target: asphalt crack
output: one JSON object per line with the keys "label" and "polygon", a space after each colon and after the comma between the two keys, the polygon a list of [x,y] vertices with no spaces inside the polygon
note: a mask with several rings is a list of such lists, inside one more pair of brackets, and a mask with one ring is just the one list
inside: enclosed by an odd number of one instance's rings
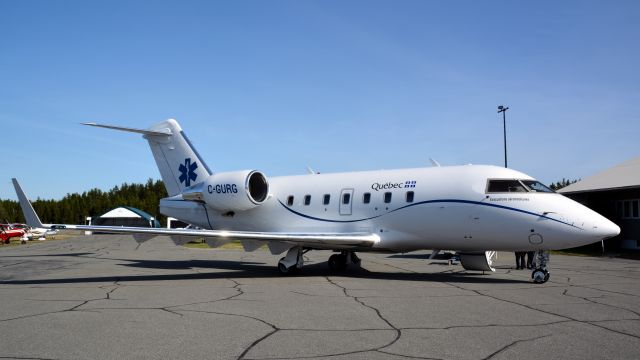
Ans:
{"label": "asphalt crack", "polygon": [[[640,336],[635,335],[612,329],[605,327],[591,321],[582,320],[571,317],[567,315],[564,315],[536,308],[532,306],[501,298],[484,293],[478,290],[469,290],[492,299],[512,304],[526,308],[535,311],[554,316],[579,323],[593,326],[604,330],[639,339]],[[457,285],[450,283],[446,283],[457,288],[467,290]]]}
{"label": "asphalt crack", "polygon": [[[112,285],[97,287],[100,289],[105,290],[105,287],[113,287],[113,288],[105,292],[105,296],[101,298],[97,298],[84,300],[66,300],[62,299],[56,300],[33,300],[36,301],[55,301],[62,302],[66,301],[71,302],[78,302],[80,303],[69,308],[65,309],[42,313],[26,315],[17,317],[4,319],[0,319],[0,322],[5,322],[35,317],[75,311],[88,311],[86,310],[78,309],[94,301],[107,300],[114,300],[110,298],[112,293],[116,291],[121,285],[118,284],[117,278]],[[90,309],[93,310],[99,310],[97,309]]]}
{"label": "asphalt crack", "polygon": [[602,295],[595,297],[583,297],[575,295],[572,295],[568,294],[569,289],[565,289],[562,294],[563,295],[569,297],[582,299],[583,300],[594,304],[606,306],[616,309],[632,313],[640,318],[640,313],[630,309],[618,306],[605,303],[597,301],[593,299],[601,299],[606,297]]}
{"label": "asphalt crack", "polygon": [[512,347],[521,343],[534,341],[551,336],[552,335],[545,335],[532,338],[526,339],[522,339],[514,341],[509,344],[505,345],[505,346],[486,357],[482,360],[488,360],[505,351]]}
{"label": "asphalt crack", "polygon": [[[383,349],[392,345],[396,343],[400,338],[402,334],[402,330],[394,325],[387,319],[381,314],[380,310],[372,306],[365,303],[358,297],[350,295],[347,288],[338,284],[326,276],[325,279],[331,284],[341,289],[346,297],[352,298],[355,301],[362,306],[367,308],[375,312],[379,319],[380,319],[389,326],[389,328],[395,331],[395,335],[394,339],[387,344],[379,347],[367,350],[368,351],[377,351]],[[351,352],[349,353],[344,353],[343,355],[354,353],[357,352]],[[366,352],[364,351],[356,351],[359,352]]]}

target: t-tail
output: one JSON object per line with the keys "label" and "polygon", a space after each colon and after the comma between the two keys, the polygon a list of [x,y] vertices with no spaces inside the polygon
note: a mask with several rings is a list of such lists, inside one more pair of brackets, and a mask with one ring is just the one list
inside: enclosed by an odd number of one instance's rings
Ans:
{"label": "t-tail", "polygon": [[92,123],[83,123],[86,125],[142,134],[147,139],[169,196],[181,194],[184,189],[205,180],[212,172],[198,153],[176,120],[168,119],[152,126],[146,130]]}

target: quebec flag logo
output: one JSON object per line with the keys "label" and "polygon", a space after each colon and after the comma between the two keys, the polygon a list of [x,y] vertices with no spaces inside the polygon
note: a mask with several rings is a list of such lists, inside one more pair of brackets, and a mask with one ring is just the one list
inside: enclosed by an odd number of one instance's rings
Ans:
{"label": "quebec flag logo", "polygon": [[416,186],[417,181],[406,181],[405,184],[404,188],[415,188]]}
{"label": "quebec flag logo", "polygon": [[188,187],[197,179],[197,175],[195,171],[198,167],[197,163],[195,162],[192,163],[190,158],[185,158],[184,164],[180,164],[178,169],[180,173],[179,179],[182,184],[184,182],[186,187]]}

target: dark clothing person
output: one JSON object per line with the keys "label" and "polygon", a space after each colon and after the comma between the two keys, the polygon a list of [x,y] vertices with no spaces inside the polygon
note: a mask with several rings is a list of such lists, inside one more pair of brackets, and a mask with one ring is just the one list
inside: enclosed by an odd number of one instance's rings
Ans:
{"label": "dark clothing person", "polygon": [[527,269],[533,269],[534,265],[535,253],[535,251],[528,251],[526,252],[527,258],[526,265]]}
{"label": "dark clothing person", "polygon": [[517,270],[524,269],[525,267],[525,254],[526,252],[521,251],[517,251],[515,252],[516,260],[516,268]]}

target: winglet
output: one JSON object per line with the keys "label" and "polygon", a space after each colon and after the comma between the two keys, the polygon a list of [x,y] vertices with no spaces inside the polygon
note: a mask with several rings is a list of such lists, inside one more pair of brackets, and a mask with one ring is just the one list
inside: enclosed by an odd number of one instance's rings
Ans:
{"label": "winglet", "polygon": [[26,221],[29,226],[37,228],[42,228],[44,227],[39,218],[25,194],[19,184],[16,178],[12,178],[12,180],[16,193],[18,197],[21,208]]}

